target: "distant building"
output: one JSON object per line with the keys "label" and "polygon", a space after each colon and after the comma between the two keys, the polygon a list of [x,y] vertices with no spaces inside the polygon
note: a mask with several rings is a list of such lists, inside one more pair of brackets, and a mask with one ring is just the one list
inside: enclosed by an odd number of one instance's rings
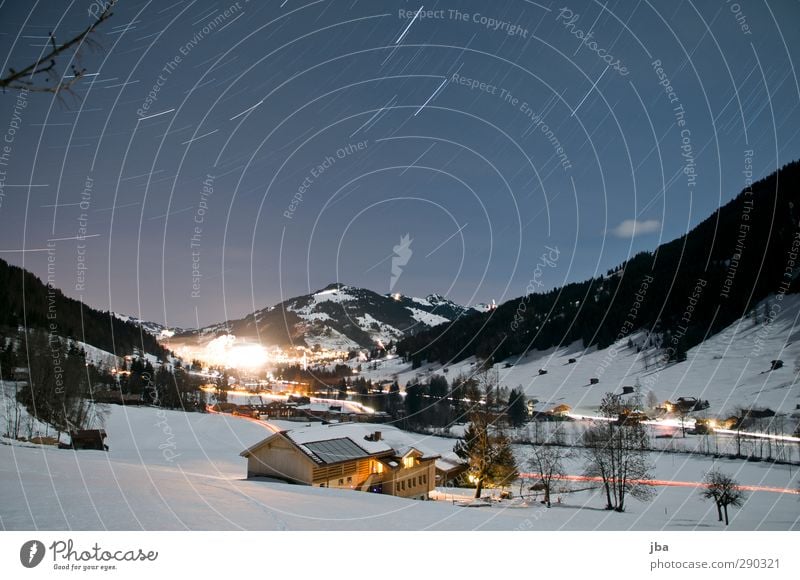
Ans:
{"label": "distant building", "polygon": [[361,422],[382,423],[390,420],[391,418],[387,413],[381,412],[374,412],[368,413],[351,403],[347,402],[332,403],[328,402],[311,402],[297,407],[297,414],[311,420],[343,422]]}
{"label": "distant building", "polygon": [[242,452],[241,456],[247,458],[247,478],[263,476],[298,484],[355,490],[392,495],[414,499],[427,499],[437,482],[437,474],[441,483],[461,472],[461,467],[450,458],[444,459],[439,455],[416,445],[414,436],[392,427],[377,430],[365,424],[341,423],[314,426],[278,432],[273,434]]}
{"label": "distant building", "polygon": [[570,406],[566,404],[561,404],[550,410],[550,414],[556,416],[566,416],[573,410]]}

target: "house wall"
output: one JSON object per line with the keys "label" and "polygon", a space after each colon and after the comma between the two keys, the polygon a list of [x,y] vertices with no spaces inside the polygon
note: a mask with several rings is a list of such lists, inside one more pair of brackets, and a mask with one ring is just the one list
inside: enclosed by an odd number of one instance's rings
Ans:
{"label": "house wall", "polygon": [[374,461],[370,459],[360,459],[339,463],[334,465],[318,466],[313,469],[312,481],[314,486],[321,486],[346,489],[360,489],[370,475]]}
{"label": "house wall", "polygon": [[392,469],[384,465],[382,473],[376,473],[377,460],[371,458],[348,461],[332,465],[317,465],[301,451],[281,437],[275,437],[248,456],[248,477],[259,476],[268,476],[313,486],[368,491],[373,485],[382,484],[382,493],[411,499],[427,499],[430,493],[435,487],[435,460],[431,459],[419,461],[411,468],[403,467]]}
{"label": "house wall", "polygon": [[313,462],[294,446],[281,437],[275,437],[266,444],[253,452],[248,457],[247,477],[260,476],[270,476],[299,483],[312,484]]}
{"label": "house wall", "polygon": [[435,460],[424,460],[410,468],[402,467],[387,474],[383,486],[383,493],[405,498],[422,499],[427,499],[430,493],[435,487]]}

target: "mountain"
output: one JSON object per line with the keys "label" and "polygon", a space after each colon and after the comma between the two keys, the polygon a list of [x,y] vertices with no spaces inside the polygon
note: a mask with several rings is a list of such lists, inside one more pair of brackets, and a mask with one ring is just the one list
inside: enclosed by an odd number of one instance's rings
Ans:
{"label": "mountain", "polygon": [[77,300],[67,297],[58,289],[45,284],[31,272],[9,264],[0,258],[0,337],[16,337],[20,328],[37,329],[82,342],[98,349],[121,356],[131,354],[136,351],[148,353],[164,359],[167,354],[166,350],[146,328],[127,320],[122,320],[108,312],[94,309]]}
{"label": "mountain", "polygon": [[255,312],[243,318],[205,327],[198,330],[179,332],[167,341],[172,346],[188,343],[209,342],[217,337],[230,334],[247,341],[257,341],[263,344],[280,346],[299,345],[311,347],[317,344],[325,348],[343,350],[361,347],[370,349],[379,343],[388,343],[441,324],[447,323],[478,311],[457,304],[439,295],[433,294],[423,298],[408,297],[398,294],[379,294],[371,290],[335,283],[310,294],[293,298]]}
{"label": "mountain", "polygon": [[183,329],[175,327],[167,327],[161,324],[140,319],[135,317],[115,312],[112,315],[117,319],[127,323],[131,323],[141,328],[146,332],[161,340],[171,338],[174,334],[184,332]]}
{"label": "mountain", "polygon": [[[784,296],[800,291],[798,276],[800,268],[800,162],[794,162],[747,188],[686,234],[655,249],[638,254],[602,276],[564,286],[542,294],[532,294],[509,301],[488,312],[464,317],[448,326],[425,331],[406,338],[398,344],[398,352],[411,358],[416,366],[426,361],[454,362],[473,356],[496,361],[526,353],[531,349],[542,350],[581,341],[584,347],[595,346],[602,349],[640,329],[648,334],[641,348],[658,347],[669,363],[685,361],[687,351],[742,317],[749,317],[757,324],[768,324],[779,310]],[[766,305],[755,309],[759,301]]]}

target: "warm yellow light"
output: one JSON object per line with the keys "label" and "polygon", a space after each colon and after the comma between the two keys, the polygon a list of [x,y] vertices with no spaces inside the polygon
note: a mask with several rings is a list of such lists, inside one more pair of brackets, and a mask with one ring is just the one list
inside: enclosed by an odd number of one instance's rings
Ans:
{"label": "warm yellow light", "polygon": [[238,342],[234,335],[223,335],[213,340],[206,346],[204,358],[214,364],[222,364],[227,367],[234,368],[255,369],[264,366],[268,361],[268,356],[266,348],[259,344],[242,342]]}

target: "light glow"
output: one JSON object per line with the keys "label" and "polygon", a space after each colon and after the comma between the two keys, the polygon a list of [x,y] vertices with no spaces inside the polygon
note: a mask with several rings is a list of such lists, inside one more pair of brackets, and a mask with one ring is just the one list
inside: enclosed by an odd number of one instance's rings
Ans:
{"label": "light glow", "polygon": [[206,346],[203,360],[215,365],[223,365],[229,368],[257,369],[266,365],[269,359],[266,348],[259,344],[240,341],[233,335],[227,334],[213,340]]}

